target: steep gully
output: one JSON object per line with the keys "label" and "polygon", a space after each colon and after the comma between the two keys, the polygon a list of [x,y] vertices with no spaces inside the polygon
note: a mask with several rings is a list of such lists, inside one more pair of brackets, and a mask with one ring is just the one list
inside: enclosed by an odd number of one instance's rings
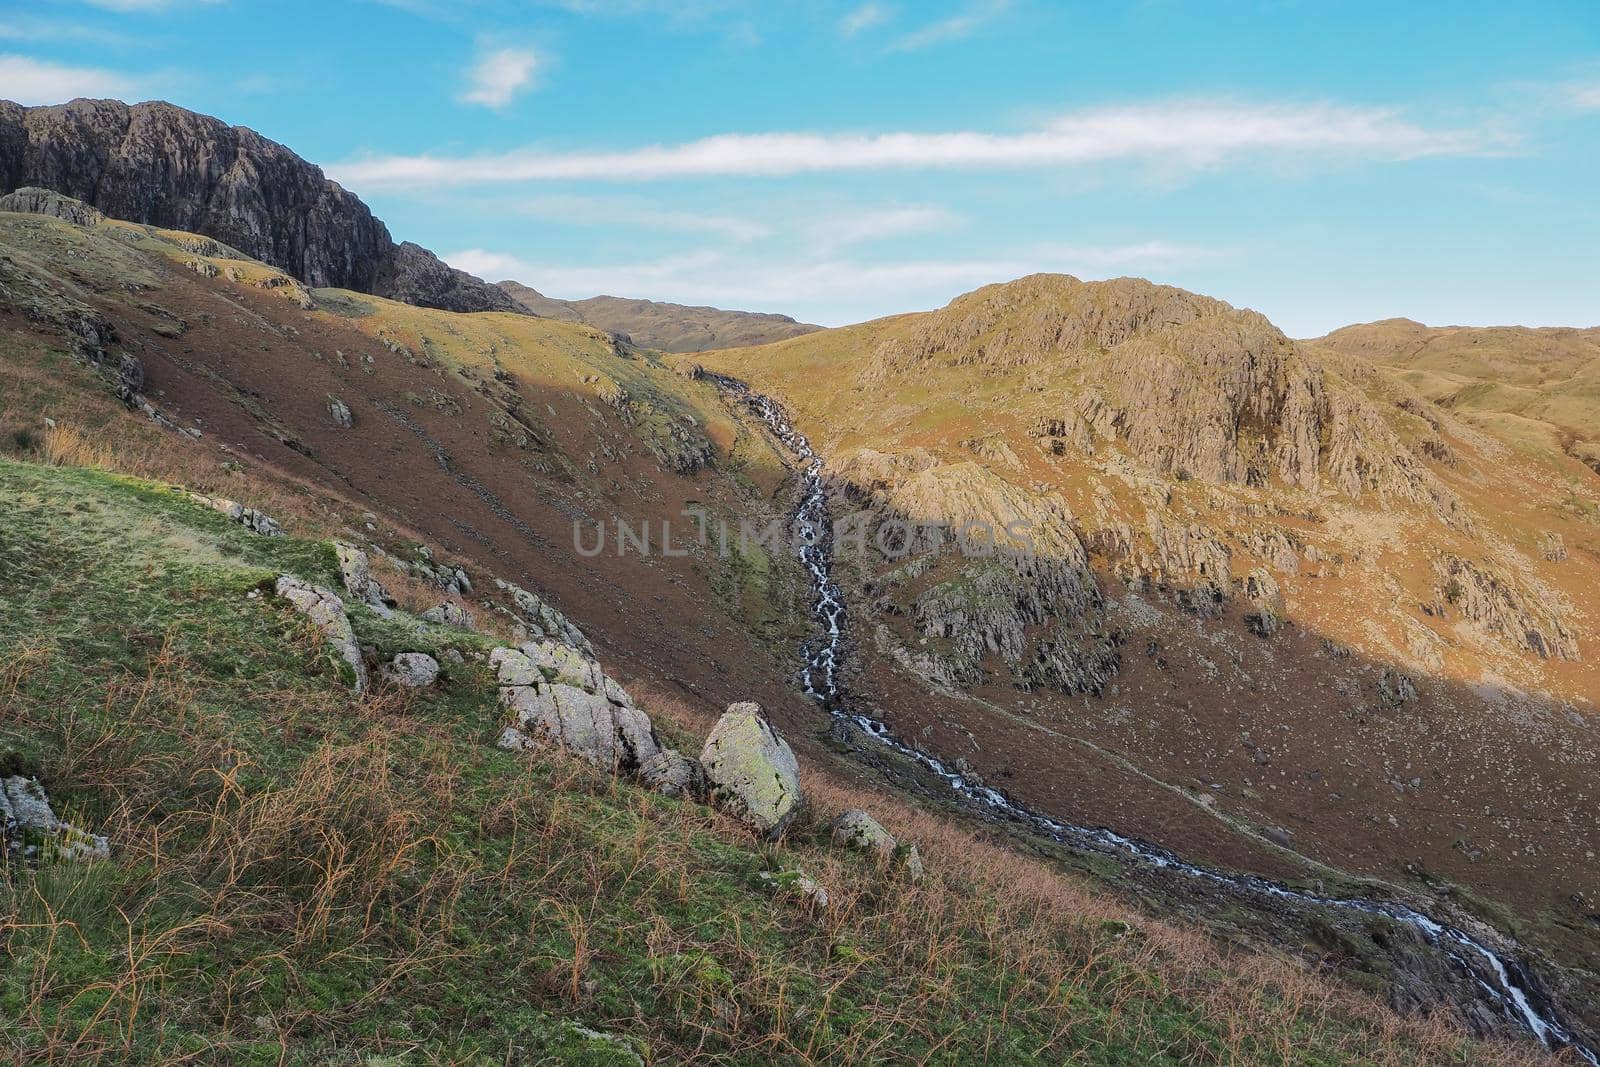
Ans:
{"label": "steep gully", "polygon": [[814,596],[813,611],[821,633],[806,644],[800,679],[806,693],[837,719],[854,726],[874,742],[916,762],[936,776],[980,814],[1019,822],[1062,845],[1104,853],[1259,898],[1269,898],[1302,906],[1383,916],[1415,929],[1477,986],[1484,999],[1506,1018],[1530,1032],[1549,1050],[1572,1049],[1593,1067],[1600,1067],[1600,1055],[1576,1039],[1560,1021],[1550,998],[1539,992],[1522,966],[1457,927],[1403,904],[1360,898],[1324,896],[1297,890],[1255,875],[1225,873],[1188,863],[1167,850],[1108,829],[1063,823],[1021,805],[994,789],[968,781],[938,758],[906,742],[848,698],[838,679],[845,624],[844,594],[832,576],[829,506],[821,459],[775,401],[753,392],[735,379],[716,376],[716,382],[734,402],[746,405],[788,449],[800,465],[801,495],[794,517],[800,560],[811,576]]}

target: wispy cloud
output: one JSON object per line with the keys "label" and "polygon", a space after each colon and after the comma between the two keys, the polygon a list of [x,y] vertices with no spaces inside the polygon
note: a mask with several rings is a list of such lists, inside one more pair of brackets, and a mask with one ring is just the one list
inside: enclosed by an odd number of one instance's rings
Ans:
{"label": "wispy cloud", "polygon": [[514,210],[527,216],[557,222],[590,226],[623,226],[644,229],[719,236],[737,242],[754,241],[771,235],[774,229],[765,223],[735,216],[676,210],[625,199],[579,196],[545,196],[522,201]]}
{"label": "wispy cloud", "polygon": [[467,75],[468,86],[461,95],[462,101],[497,109],[505,107],[518,95],[534,87],[536,71],[540,65],[539,55],[530,49],[520,48],[500,48],[481,53]]}
{"label": "wispy cloud", "polygon": [[99,68],[60,65],[20,55],[0,54],[0,96],[25,105],[51,104],[60,103],[76,97],[127,97],[137,91],[138,80],[122,73]]}
{"label": "wispy cloud", "polygon": [[1595,110],[1600,111],[1600,82],[1595,83],[1572,85],[1568,87],[1568,99],[1573,106],[1585,111]]}
{"label": "wispy cloud", "polygon": [[979,132],[842,134],[787,133],[725,134],[677,145],[658,145],[614,152],[547,152],[531,149],[491,155],[447,156],[386,156],[347,161],[330,168],[338,180],[353,187],[420,187],[570,180],[634,182],[712,176],[769,177],[828,172],[881,170],[1067,168],[1117,161],[1141,161],[1182,168],[1204,168],[1249,155],[1338,156],[1391,161],[1438,155],[1486,154],[1507,149],[1506,135],[1485,129],[1432,128],[1407,120],[1393,109],[1319,105],[1301,106],[1195,102],[1168,102],[1145,105],[1081,110],[1020,134]]}
{"label": "wispy cloud", "polygon": [[980,0],[958,14],[929,23],[895,41],[891,47],[895,50],[904,51],[917,50],[934,45],[967,38],[986,24],[992,21],[1009,9],[1009,0]]}
{"label": "wispy cloud", "polygon": [[802,238],[820,253],[832,253],[845,248],[890,238],[929,233],[949,229],[961,220],[946,208],[934,205],[896,206],[862,211],[831,214],[802,226]]}
{"label": "wispy cloud", "polygon": [[838,30],[844,37],[852,38],[870,29],[885,23],[892,17],[891,11],[883,4],[869,2],[861,5],[846,13],[838,22]]}
{"label": "wispy cloud", "polygon": [[[1169,269],[1184,262],[1223,254],[1218,250],[1156,241],[1119,246],[1042,246],[1004,257],[872,263],[831,256],[775,261],[708,249],[639,262],[595,266],[532,262],[514,255],[476,248],[449,252],[443,257],[453,265],[483,277],[515,277],[549,294],[571,299],[604,294],[759,310],[784,311],[814,322],[831,316],[818,313],[831,306],[862,317],[940,304],[968,289],[1042,270],[1097,276],[1125,271]],[[830,326],[850,319],[833,316]]]}

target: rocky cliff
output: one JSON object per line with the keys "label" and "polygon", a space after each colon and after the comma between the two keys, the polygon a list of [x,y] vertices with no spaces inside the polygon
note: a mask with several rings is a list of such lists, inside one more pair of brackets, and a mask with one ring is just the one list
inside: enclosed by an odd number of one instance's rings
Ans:
{"label": "rocky cliff", "polygon": [[78,99],[62,105],[31,108],[0,100],[0,194],[34,186],[76,198],[114,218],[207,235],[292,274],[311,286],[347,288],[423,306],[456,311],[521,311],[521,307],[502,291],[437,259],[432,253],[409,242],[398,245],[364,203],[293,152],[253,131],[161,102],[128,105],[118,101]]}

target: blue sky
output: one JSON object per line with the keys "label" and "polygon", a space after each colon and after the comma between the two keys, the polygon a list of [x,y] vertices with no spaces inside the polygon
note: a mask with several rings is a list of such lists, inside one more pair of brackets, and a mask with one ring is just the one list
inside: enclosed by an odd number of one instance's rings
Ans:
{"label": "blue sky", "polygon": [[1600,325],[1600,2],[1446,3],[953,0],[949,2],[692,0],[285,2],[122,0],[44,5],[0,0],[0,96],[41,104],[84,94],[166,99],[255,129],[294,148],[367,200],[395,233],[491,279],[514,277],[554,296],[624,295],[784,312],[827,326],[936,305],[978,285],[1044,269],[1093,278],[1138,274],[1259,309],[1296,337],[1346,324],[1401,314],[1435,324]]}

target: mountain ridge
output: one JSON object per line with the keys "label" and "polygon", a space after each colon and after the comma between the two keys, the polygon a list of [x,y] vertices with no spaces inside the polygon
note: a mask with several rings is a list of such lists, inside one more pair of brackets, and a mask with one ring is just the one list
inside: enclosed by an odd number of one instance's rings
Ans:
{"label": "mountain ridge", "polygon": [[577,300],[553,299],[518,281],[506,280],[494,283],[534,314],[572,321],[582,321],[624,337],[637,345],[666,352],[683,353],[770,343],[823,329],[782,314],[731,310],[712,307],[603,295]]}
{"label": "mountain ridge", "polygon": [[494,286],[441,262],[433,253],[411,242],[395,243],[384,223],[358,198],[288,148],[251,130],[160,101],[129,105],[115,100],[79,98],[61,105],[27,107],[0,99],[0,194],[34,186],[72,197],[117,219],[201,234],[224,242],[315,287],[334,286],[452,311],[522,311],[521,307]]}

